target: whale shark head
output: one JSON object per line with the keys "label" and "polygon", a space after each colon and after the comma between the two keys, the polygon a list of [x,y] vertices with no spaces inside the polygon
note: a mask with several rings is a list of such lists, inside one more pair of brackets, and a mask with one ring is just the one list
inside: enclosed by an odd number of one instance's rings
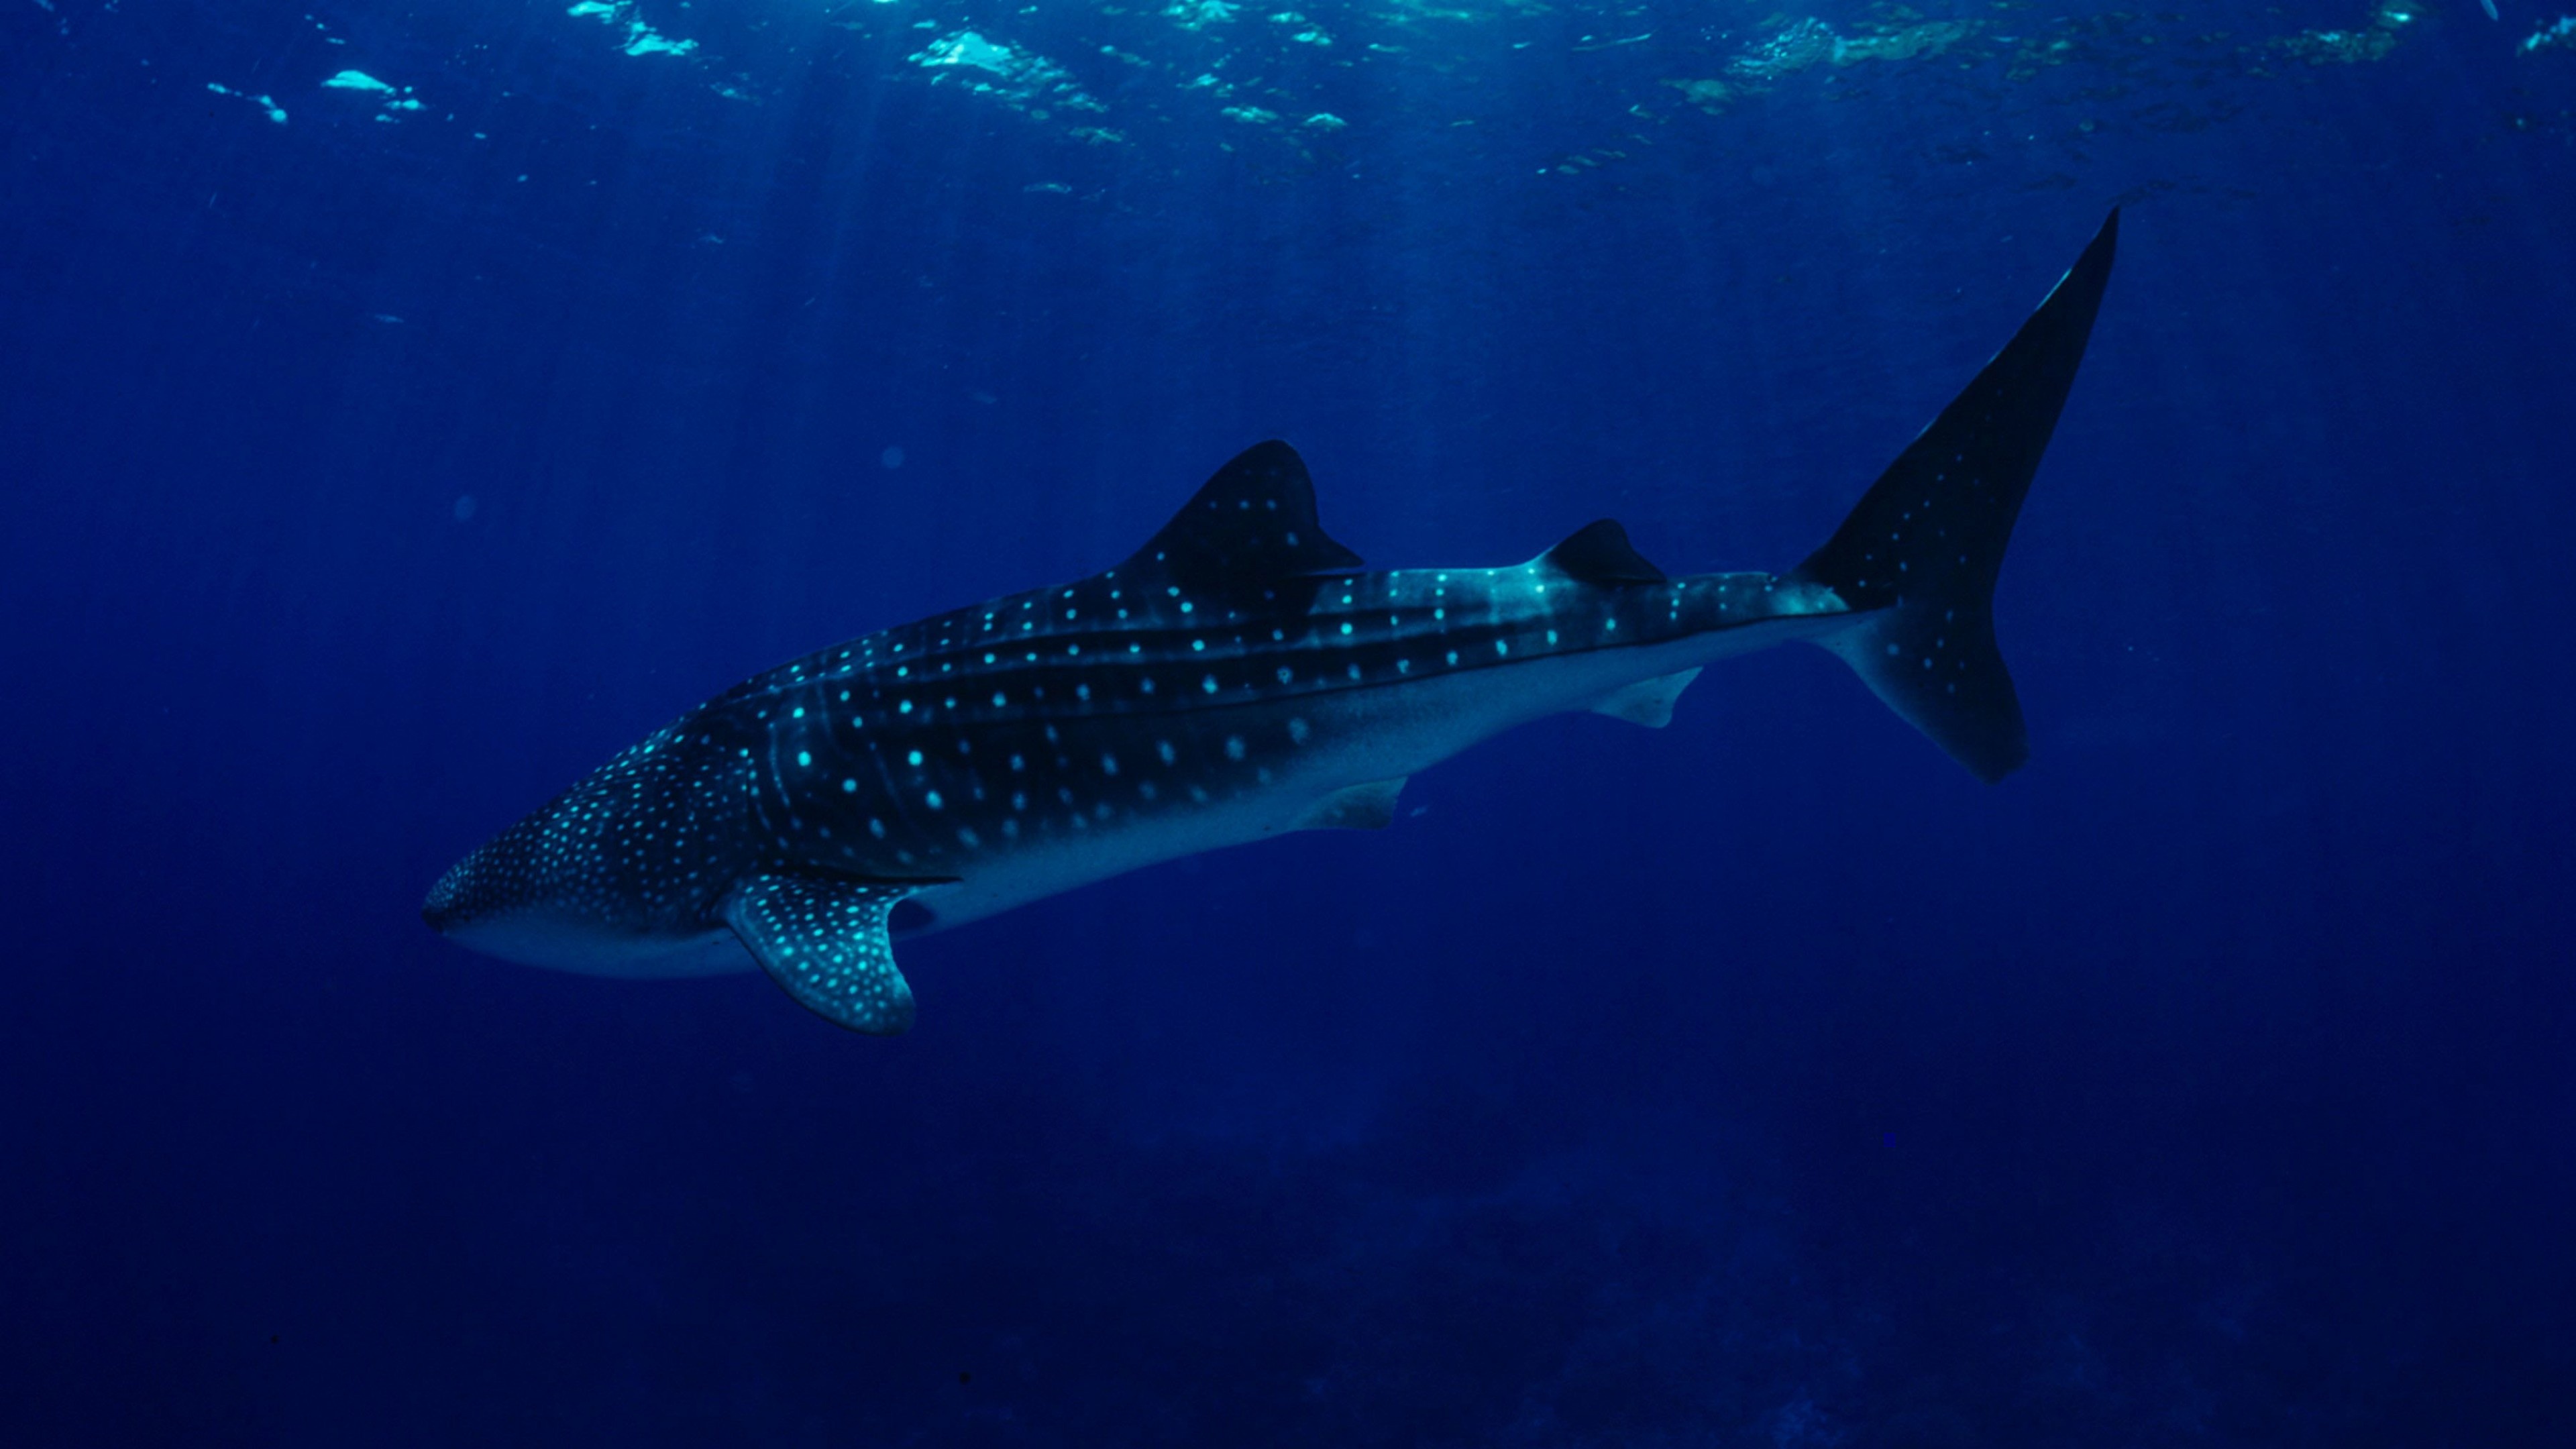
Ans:
{"label": "whale shark head", "polygon": [[460,860],[443,875],[423,902],[422,917],[434,930],[474,950],[511,961],[591,974],[625,976],[689,975],[746,969],[752,964],[714,913],[715,901],[743,865],[745,794],[733,756],[710,737],[687,737],[667,729],[637,746]]}

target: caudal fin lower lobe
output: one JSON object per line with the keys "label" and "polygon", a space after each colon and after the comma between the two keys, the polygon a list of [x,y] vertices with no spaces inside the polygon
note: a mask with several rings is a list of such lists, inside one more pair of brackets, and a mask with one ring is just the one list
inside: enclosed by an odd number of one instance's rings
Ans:
{"label": "caudal fin lower lobe", "polygon": [[2077,261],[2007,345],[1889,467],[1825,544],[1787,577],[1830,587],[1849,607],[1872,617],[1824,640],[1894,711],[1988,783],[1999,780],[2027,760],[2028,742],[2019,702],[1992,633],[1991,600],[2009,537],[2078,370],[2111,268],[2119,221],[2115,209]]}

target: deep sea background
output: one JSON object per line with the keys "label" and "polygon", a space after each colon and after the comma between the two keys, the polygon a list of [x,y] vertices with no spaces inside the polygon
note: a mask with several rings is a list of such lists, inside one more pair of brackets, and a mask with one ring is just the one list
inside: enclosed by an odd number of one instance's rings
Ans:
{"label": "deep sea background", "polygon": [[[2576,1442],[2576,386],[2576,57],[2551,6],[2228,0],[2161,12],[1924,0],[1930,7],[1377,3],[1317,9],[757,0],[381,5],[0,0],[0,1437],[13,1444],[1576,1445],[2520,1445]],[[1414,780],[1394,830],[1304,836],[1155,869],[904,947],[921,1025],[894,1042],[837,1033],[756,976],[657,984],[559,976],[471,956],[421,928],[419,898],[445,864],[616,750],[742,676],[852,633],[1114,563],[1237,448],[1275,434],[1307,454],[1332,532],[1379,564],[1515,561],[1606,513],[1669,569],[1787,567],[2023,318],[2115,201],[2127,203],[2119,271],[2003,580],[1999,629],[2033,726],[2032,765],[1984,788],[1804,648],[1714,668],[1661,734],[1586,715],[1526,727]]]}

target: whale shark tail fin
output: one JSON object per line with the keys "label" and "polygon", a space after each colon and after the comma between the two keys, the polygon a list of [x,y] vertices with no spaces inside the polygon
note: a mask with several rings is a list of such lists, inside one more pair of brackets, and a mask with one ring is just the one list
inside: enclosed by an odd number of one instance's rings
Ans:
{"label": "whale shark tail fin", "polygon": [[1849,608],[1872,617],[1818,641],[1844,659],[1885,704],[1985,781],[1998,781],[2025,762],[2029,750],[2023,716],[1992,631],[1992,595],[2012,528],[2078,370],[2112,265],[2119,217],[2115,209],[2077,261],[2006,346],[1903,452],[1850,512],[1831,539],[1786,577],[1830,587]]}

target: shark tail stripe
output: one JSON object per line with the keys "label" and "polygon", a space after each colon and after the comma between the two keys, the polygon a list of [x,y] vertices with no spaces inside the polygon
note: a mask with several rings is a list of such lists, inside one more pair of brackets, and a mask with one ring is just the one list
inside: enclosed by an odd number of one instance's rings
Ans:
{"label": "shark tail stripe", "polygon": [[1831,539],[1786,577],[1828,586],[1852,609],[1872,618],[1820,641],[1848,663],[1887,705],[1983,780],[1995,782],[2025,763],[2029,750],[2021,708],[1992,631],[1992,596],[2009,537],[2078,370],[2112,265],[2119,222],[2116,208],[2067,274],[2008,344],[1906,449],[1851,511]]}

